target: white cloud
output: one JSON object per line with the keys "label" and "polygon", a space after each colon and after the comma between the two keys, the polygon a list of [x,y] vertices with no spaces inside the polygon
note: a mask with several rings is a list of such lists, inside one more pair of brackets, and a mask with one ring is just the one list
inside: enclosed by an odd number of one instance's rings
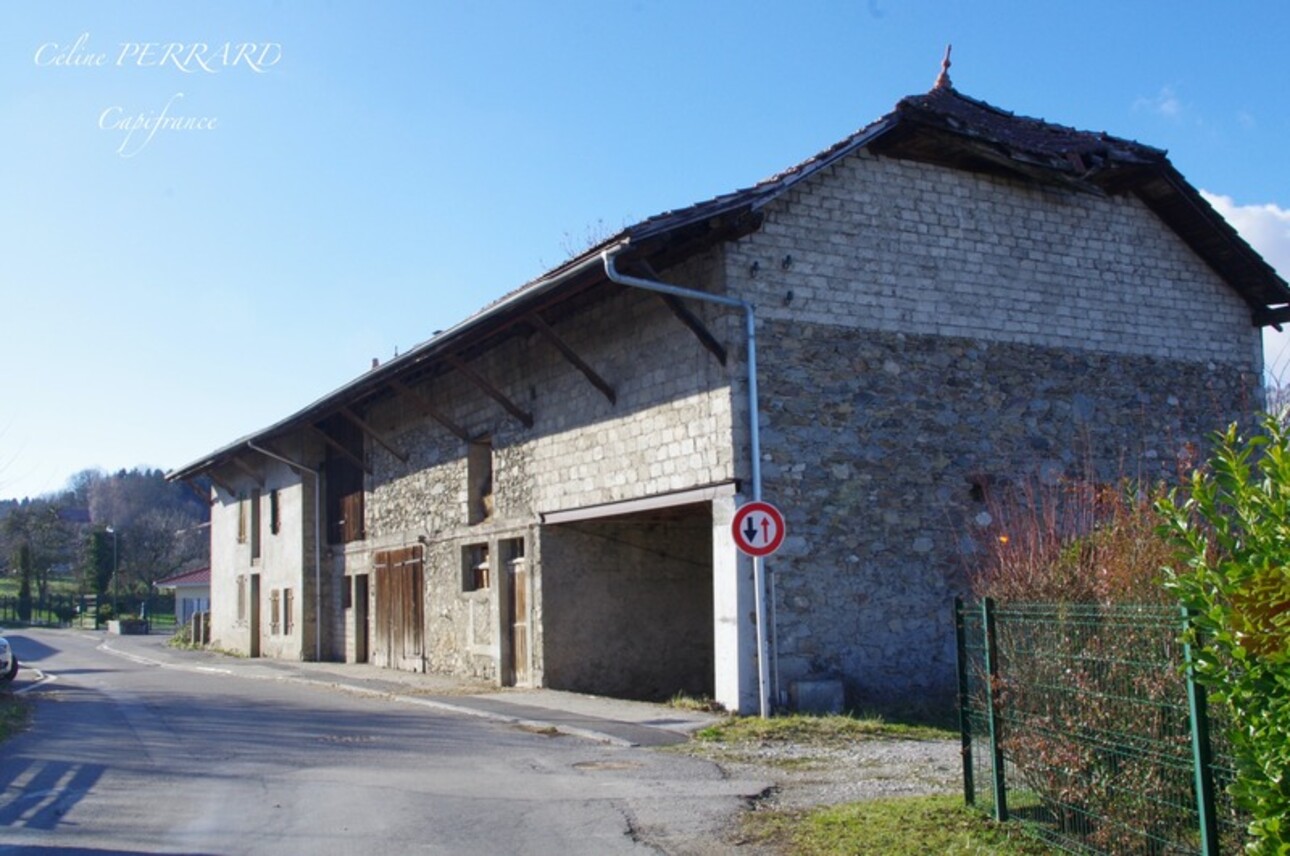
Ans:
{"label": "white cloud", "polygon": [[[1271,203],[1259,205],[1239,205],[1230,197],[1202,191],[1202,195],[1284,279],[1290,280],[1290,210]],[[1264,340],[1265,359],[1271,378],[1280,385],[1290,384],[1290,324],[1282,333],[1265,327]]]}
{"label": "white cloud", "polygon": [[1134,109],[1155,113],[1166,118],[1175,120],[1180,118],[1183,112],[1184,106],[1171,86],[1165,86],[1153,97],[1140,97],[1134,103]]}

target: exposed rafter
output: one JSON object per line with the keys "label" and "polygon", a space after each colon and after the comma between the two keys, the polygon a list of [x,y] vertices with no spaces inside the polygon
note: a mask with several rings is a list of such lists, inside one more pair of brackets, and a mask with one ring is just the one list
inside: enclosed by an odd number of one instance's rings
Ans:
{"label": "exposed rafter", "polygon": [[[695,335],[703,346],[713,354],[723,366],[727,364],[727,352],[724,347],[708,329],[701,319],[688,308],[680,298],[669,294],[655,293],[671,310]],[[648,262],[642,262],[641,266],[651,280],[661,281],[663,280]]]}
{"label": "exposed rafter", "polygon": [[383,447],[402,462],[406,464],[409,456],[396,447],[393,443],[355,413],[348,407],[342,407],[339,411],[343,416],[358,427],[368,436]]}
{"label": "exposed rafter", "polygon": [[1271,326],[1279,331],[1283,324],[1290,322],[1290,306],[1268,308],[1255,311],[1253,316],[1254,324],[1259,327]]}
{"label": "exposed rafter", "polygon": [[198,487],[194,480],[190,479],[183,479],[182,483],[186,486],[207,505],[215,505],[215,500],[208,489],[204,491]]}
{"label": "exposed rafter", "polygon": [[264,487],[264,479],[261,473],[237,456],[233,456],[230,461],[238,470],[251,479],[260,487]]}
{"label": "exposed rafter", "polygon": [[445,360],[456,369],[502,406],[510,414],[528,428],[532,427],[534,423],[533,416],[518,406],[503,393],[482,376],[469,367],[461,358],[454,354],[445,354]]}
{"label": "exposed rafter", "polygon": [[531,313],[524,318],[541,335],[550,343],[576,368],[612,403],[616,404],[616,393],[612,386],[607,382],[568,345],[537,313]]}
{"label": "exposed rafter", "polygon": [[330,447],[335,450],[344,457],[359,467],[367,474],[371,476],[371,470],[363,459],[355,455],[317,426],[312,424],[308,427],[316,434]]}
{"label": "exposed rafter", "polygon": [[396,378],[391,378],[387,385],[401,395],[407,398],[420,410],[445,428],[464,442],[469,442],[470,438],[466,431],[439,410],[429,398]]}
{"label": "exposed rafter", "polygon": [[227,481],[221,478],[217,473],[214,468],[209,468],[205,473],[211,480],[213,484],[225,491],[231,497],[237,498],[239,494],[238,490]]}

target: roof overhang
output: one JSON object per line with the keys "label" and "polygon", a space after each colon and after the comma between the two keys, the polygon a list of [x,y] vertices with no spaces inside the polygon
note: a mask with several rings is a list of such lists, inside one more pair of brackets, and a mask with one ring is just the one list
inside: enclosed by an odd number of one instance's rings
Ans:
{"label": "roof overhang", "polygon": [[400,356],[374,368],[286,418],[166,474],[169,480],[191,480],[265,443],[391,393],[391,384],[414,382],[489,349],[540,313],[607,283],[600,255],[605,251],[621,255],[620,264],[642,263],[646,270],[662,270],[720,242],[737,239],[760,228],[765,207],[793,187],[863,148],[878,154],[1106,195],[1135,193],[1249,304],[1254,325],[1290,323],[1290,286],[1173,167],[1163,150],[1107,135],[1084,132],[1008,113],[944,87],[902,100],[892,112],[805,161],[754,186],[646,219],[620,232]]}

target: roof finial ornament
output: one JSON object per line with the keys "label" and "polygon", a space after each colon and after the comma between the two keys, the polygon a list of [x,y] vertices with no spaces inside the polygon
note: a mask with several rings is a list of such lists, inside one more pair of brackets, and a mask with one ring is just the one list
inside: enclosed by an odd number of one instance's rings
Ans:
{"label": "roof finial ornament", "polygon": [[948,44],[945,53],[941,66],[941,69],[933,88],[936,89],[953,89],[950,78],[949,71],[951,64],[951,58],[952,44]]}

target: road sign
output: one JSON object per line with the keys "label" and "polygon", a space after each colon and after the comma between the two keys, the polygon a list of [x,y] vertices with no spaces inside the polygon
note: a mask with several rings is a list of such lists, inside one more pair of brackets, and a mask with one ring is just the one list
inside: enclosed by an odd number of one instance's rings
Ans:
{"label": "road sign", "polygon": [[755,501],[744,504],[737,510],[732,523],[732,532],[737,548],[746,554],[757,557],[767,556],[775,552],[782,544],[785,534],[784,518],[776,507],[766,502]]}

